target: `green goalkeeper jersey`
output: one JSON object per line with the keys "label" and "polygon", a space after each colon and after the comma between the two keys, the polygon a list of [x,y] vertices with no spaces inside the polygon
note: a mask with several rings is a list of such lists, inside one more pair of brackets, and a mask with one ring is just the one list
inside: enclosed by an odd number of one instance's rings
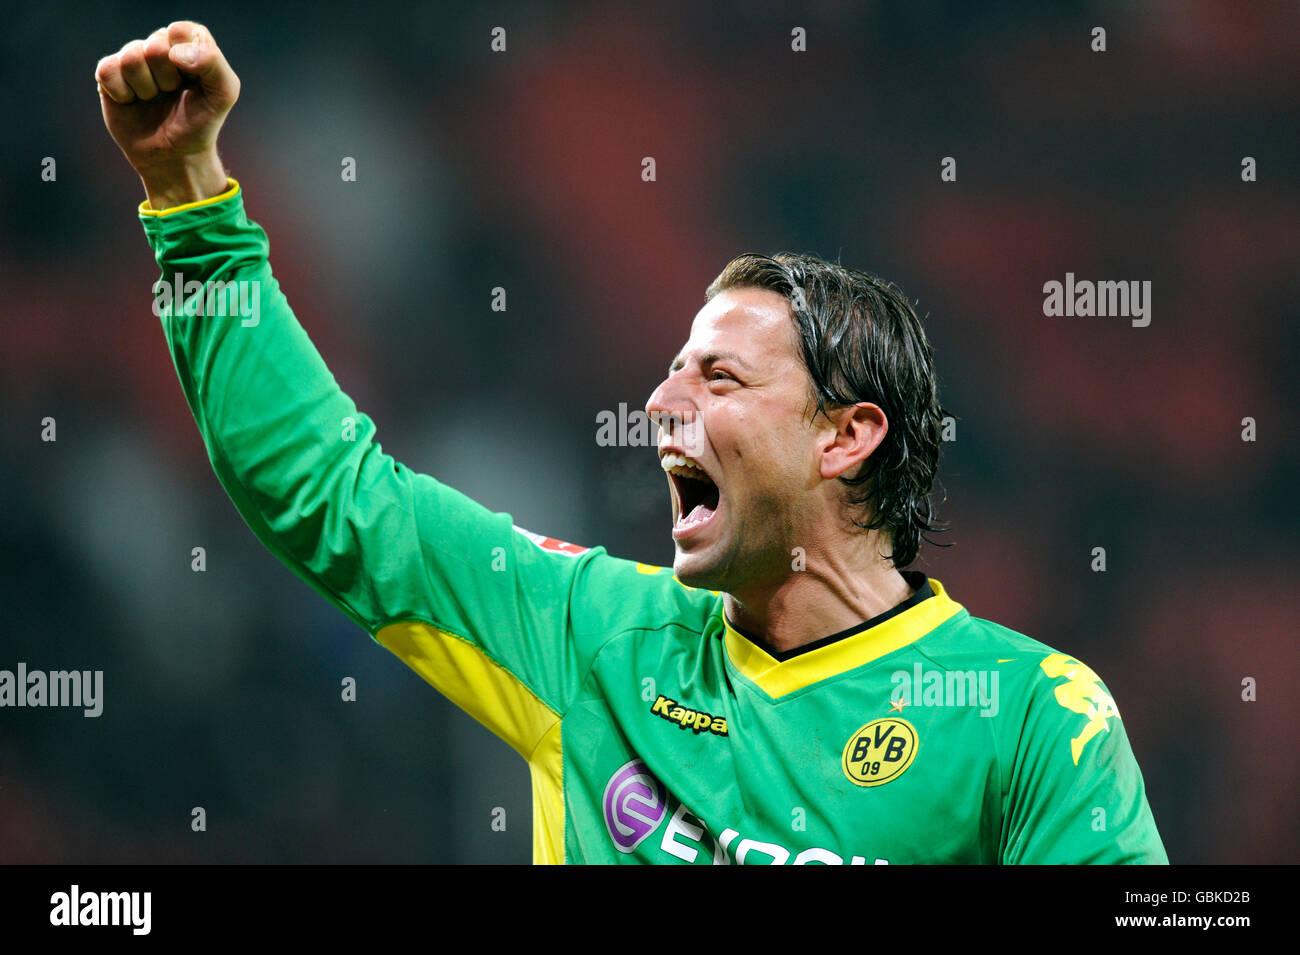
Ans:
{"label": "green goalkeeper jersey", "polygon": [[1052,863],[1167,863],[1117,706],[1096,673],[1077,660],[994,623],[974,618],[934,580],[908,573],[915,595],[889,612],[788,654],[777,654],[729,623],[719,594],[681,585],[668,570],[534,534],[382,452],[372,420],[341,390],[287,303],[269,267],[267,235],[246,217],[237,182],[222,196],[158,213],[141,205],[141,221],[163,273],[154,297],[179,378],[220,482],[251,529],[274,554],[379,643],[517,750],[532,770],[535,862],[747,864]]}

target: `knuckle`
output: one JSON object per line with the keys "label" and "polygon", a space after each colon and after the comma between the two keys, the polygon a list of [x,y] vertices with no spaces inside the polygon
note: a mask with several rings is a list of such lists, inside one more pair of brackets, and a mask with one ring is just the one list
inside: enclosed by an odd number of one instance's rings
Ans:
{"label": "knuckle", "polygon": [[167,32],[169,39],[174,43],[179,43],[188,41],[192,36],[196,24],[191,21],[182,20],[180,21],[174,21],[168,25]]}
{"label": "knuckle", "polygon": [[186,41],[199,41],[210,38],[210,34],[206,27],[196,21],[187,20],[173,21],[166,29],[169,36],[175,41],[179,42]]}
{"label": "knuckle", "polygon": [[156,33],[151,35],[145,43],[144,48],[144,54],[147,59],[165,59],[169,50],[171,45],[166,36]]}
{"label": "knuckle", "polygon": [[124,69],[137,66],[144,62],[144,41],[140,40],[133,40],[124,46],[120,54],[120,62]]}

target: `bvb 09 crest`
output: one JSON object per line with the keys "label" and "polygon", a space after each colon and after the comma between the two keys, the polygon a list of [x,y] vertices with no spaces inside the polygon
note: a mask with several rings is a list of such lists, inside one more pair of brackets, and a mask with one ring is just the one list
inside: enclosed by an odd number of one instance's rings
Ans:
{"label": "bvb 09 crest", "polygon": [[846,777],[856,785],[867,787],[879,786],[896,779],[911,765],[918,748],[918,737],[915,728],[904,718],[888,717],[875,720],[863,726],[850,737],[843,750],[842,765]]}

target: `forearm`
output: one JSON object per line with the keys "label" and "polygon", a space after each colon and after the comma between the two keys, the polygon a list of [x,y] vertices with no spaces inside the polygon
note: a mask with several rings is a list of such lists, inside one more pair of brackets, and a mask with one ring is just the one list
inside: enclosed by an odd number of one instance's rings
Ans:
{"label": "forearm", "polygon": [[[145,186],[140,216],[163,273],[154,301],[180,381],[220,482],[251,529],[272,553],[374,637],[385,625],[414,621],[434,627],[451,655],[449,679],[458,679],[466,645],[481,657],[479,670],[489,682],[505,670],[553,708],[568,698],[574,685],[573,654],[560,652],[579,560],[542,551],[513,529],[510,516],[491,513],[459,493],[407,468],[382,451],[373,424],[340,388],[286,301],[270,269],[265,232],[246,218],[237,188],[230,188],[215,148],[220,128],[239,94],[240,82],[206,26],[179,20],[100,59],[95,71],[105,126]],[[523,725],[506,711],[476,714],[525,753],[534,750],[538,727]]]}
{"label": "forearm", "polygon": [[199,154],[178,159],[169,158],[153,166],[143,166],[137,170],[145,190],[150,209],[160,211],[212,198],[226,190],[227,174],[214,147]]}
{"label": "forearm", "polygon": [[170,214],[141,209],[141,219],[162,272],[154,300],[182,387],[221,483],[254,533],[277,556],[368,631],[404,601],[398,593],[405,581],[392,581],[384,594],[364,584],[363,544],[377,529],[390,536],[394,545],[418,554],[409,510],[386,498],[402,495],[404,475],[396,473],[373,441],[374,426],[339,386],[288,305],[268,265],[266,233],[245,217],[240,196]]}

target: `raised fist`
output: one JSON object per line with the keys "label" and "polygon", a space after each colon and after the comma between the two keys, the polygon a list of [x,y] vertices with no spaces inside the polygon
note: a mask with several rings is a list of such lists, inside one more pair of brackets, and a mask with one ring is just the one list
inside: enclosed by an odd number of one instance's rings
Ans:
{"label": "raised fist", "polygon": [[95,71],[106,128],[143,180],[154,209],[209,197],[225,190],[226,179],[216,152],[216,136],[239,94],[240,83],[206,27],[190,21],[177,21],[152,33],[146,40],[134,40],[99,61]]}

